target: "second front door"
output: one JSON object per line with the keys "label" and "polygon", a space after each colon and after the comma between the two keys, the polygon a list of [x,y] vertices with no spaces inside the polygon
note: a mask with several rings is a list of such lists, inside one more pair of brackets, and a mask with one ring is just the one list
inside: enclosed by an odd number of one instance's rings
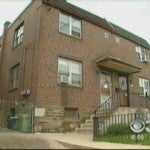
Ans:
{"label": "second front door", "polygon": [[127,77],[125,76],[119,76],[119,90],[120,88],[119,92],[119,96],[120,106],[126,106],[124,107],[128,106],[128,88]]}

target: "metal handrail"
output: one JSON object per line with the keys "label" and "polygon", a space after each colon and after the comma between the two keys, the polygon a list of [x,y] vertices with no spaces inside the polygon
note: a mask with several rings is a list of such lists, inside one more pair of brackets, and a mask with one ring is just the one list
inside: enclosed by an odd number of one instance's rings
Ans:
{"label": "metal handrail", "polygon": [[145,97],[149,99],[150,101],[150,97],[146,91]]}
{"label": "metal handrail", "polygon": [[[115,93],[111,96],[97,108],[95,110],[95,115],[96,117],[97,113],[102,111],[103,110],[109,109],[107,110],[112,109],[115,107],[119,107],[118,99],[117,95],[118,97],[118,92],[117,92]],[[113,104],[114,100],[114,98],[115,100],[117,96],[117,103],[116,101],[117,105],[115,105]]]}

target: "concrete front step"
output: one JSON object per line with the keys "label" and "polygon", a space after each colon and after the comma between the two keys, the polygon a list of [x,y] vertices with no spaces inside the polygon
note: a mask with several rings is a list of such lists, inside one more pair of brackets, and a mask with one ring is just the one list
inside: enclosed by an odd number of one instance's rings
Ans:
{"label": "concrete front step", "polygon": [[93,124],[89,124],[83,123],[85,124],[81,124],[81,128],[84,129],[82,128],[87,129],[91,129],[89,130],[93,129]]}
{"label": "concrete front step", "polygon": [[91,134],[93,133],[93,121],[92,116],[91,118],[85,121],[85,123],[81,124],[80,128],[76,128],[76,130],[74,130],[78,133]]}
{"label": "concrete front step", "polygon": [[93,119],[89,119],[84,122],[87,124],[93,124]]}

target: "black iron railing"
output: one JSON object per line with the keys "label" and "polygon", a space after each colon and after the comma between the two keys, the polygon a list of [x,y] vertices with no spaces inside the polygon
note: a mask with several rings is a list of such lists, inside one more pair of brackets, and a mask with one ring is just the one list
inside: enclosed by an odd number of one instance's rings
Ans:
{"label": "black iron railing", "polygon": [[118,92],[116,92],[116,93],[109,97],[105,102],[100,105],[100,107],[98,107],[95,111],[95,116],[105,115],[105,116],[111,113],[114,108],[118,108],[119,106],[118,96]]}
{"label": "black iron railing", "polygon": [[[115,93],[111,96],[103,103],[97,108],[96,108],[95,112],[95,116],[107,116],[112,113],[113,110],[120,107],[119,91],[115,91],[117,92]],[[140,96],[139,93],[129,93],[129,105],[127,106],[134,108],[146,108],[150,109],[150,97],[146,92],[146,95],[144,96]]]}

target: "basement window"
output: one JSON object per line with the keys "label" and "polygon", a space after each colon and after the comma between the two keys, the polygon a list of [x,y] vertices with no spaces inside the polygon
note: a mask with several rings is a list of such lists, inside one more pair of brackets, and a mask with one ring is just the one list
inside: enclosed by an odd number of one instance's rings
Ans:
{"label": "basement window", "polygon": [[79,115],[78,114],[78,110],[79,112],[78,108],[65,108],[64,115],[65,118],[68,119],[78,119]]}

